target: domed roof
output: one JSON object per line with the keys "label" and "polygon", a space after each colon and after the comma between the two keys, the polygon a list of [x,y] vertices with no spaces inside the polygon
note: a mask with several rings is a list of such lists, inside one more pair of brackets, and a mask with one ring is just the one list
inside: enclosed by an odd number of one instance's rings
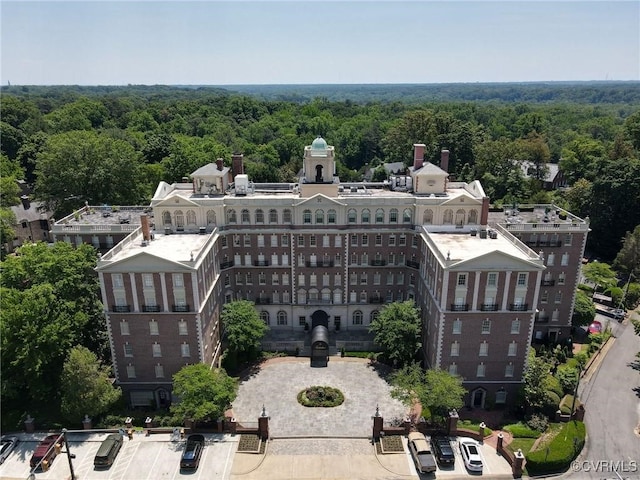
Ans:
{"label": "domed roof", "polygon": [[319,136],[312,142],[311,146],[311,150],[326,150],[327,148],[327,142],[320,136]]}

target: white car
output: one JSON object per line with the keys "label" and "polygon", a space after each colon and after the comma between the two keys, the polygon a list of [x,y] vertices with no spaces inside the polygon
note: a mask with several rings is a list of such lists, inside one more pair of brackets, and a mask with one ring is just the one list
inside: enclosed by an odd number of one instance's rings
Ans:
{"label": "white car", "polygon": [[459,441],[460,452],[462,456],[465,465],[468,470],[474,472],[483,472],[483,463],[479,448],[479,444],[477,441],[470,438],[461,438]]}

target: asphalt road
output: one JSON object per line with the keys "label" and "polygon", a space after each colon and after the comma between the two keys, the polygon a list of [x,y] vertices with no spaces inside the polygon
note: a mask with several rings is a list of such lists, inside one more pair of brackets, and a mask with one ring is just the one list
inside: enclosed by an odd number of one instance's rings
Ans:
{"label": "asphalt road", "polygon": [[[635,354],[640,351],[640,337],[636,335],[630,321],[626,320],[621,324],[612,319],[609,324],[616,339],[607,353],[600,361],[599,368],[585,376],[580,385],[579,397],[586,406],[587,445],[565,477],[573,480],[602,479],[640,479],[640,436],[638,432],[640,421],[640,361]],[[597,318],[605,324],[607,317]]]}

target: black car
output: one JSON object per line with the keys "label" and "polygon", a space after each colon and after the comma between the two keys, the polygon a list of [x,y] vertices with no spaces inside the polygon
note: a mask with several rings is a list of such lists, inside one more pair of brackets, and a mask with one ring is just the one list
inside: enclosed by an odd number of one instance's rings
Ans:
{"label": "black car", "polygon": [[431,441],[432,450],[435,456],[437,461],[440,466],[453,466],[455,462],[455,457],[449,438],[445,436],[432,436]]}
{"label": "black car", "polygon": [[199,464],[205,441],[204,436],[199,434],[192,434],[187,437],[186,445],[181,458],[180,465],[180,469],[197,469]]}

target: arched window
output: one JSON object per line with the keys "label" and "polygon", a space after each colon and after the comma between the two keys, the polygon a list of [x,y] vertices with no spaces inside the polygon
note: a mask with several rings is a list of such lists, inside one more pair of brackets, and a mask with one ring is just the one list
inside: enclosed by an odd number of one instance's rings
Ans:
{"label": "arched window", "polygon": [[364,223],[370,223],[370,211],[367,209],[363,209],[362,211],[361,218],[361,222]]}
{"label": "arched window", "polygon": [[445,210],[443,218],[443,223],[446,224],[452,224],[453,222],[453,211],[450,209],[446,209],[448,210]]}
{"label": "arched window", "polygon": [[358,310],[356,310],[353,314],[353,318],[352,316],[353,321],[353,325],[362,325],[363,323],[363,315],[362,311]]}
{"label": "arched window", "polygon": [[429,209],[426,209],[423,215],[423,224],[432,224],[433,222],[433,210]]}
{"label": "arched window", "polygon": [[464,224],[465,218],[465,211],[462,209],[458,209],[456,212],[455,224],[459,226],[461,226]]}
{"label": "arched window", "polygon": [[261,311],[260,313],[260,317],[263,322],[267,325],[271,324],[270,323],[270,321],[269,312],[265,311]]}
{"label": "arched window", "polygon": [[243,209],[241,212],[241,222],[244,224],[249,224],[250,222],[250,217],[249,210],[247,209]]}
{"label": "arched window", "polygon": [[184,227],[184,215],[182,211],[181,210],[177,210],[175,213],[175,219],[177,228],[178,227]]}
{"label": "arched window", "polygon": [[384,223],[384,210],[382,209],[378,209],[376,210],[375,219],[375,223],[380,224],[380,223]]}
{"label": "arched window", "polygon": [[303,211],[303,223],[306,224],[311,224],[311,210],[306,209],[306,210]]}
{"label": "arched window", "polygon": [[278,222],[278,214],[276,210],[275,209],[271,209],[269,212],[269,223],[272,224],[277,224]]}
{"label": "arched window", "polygon": [[341,304],[342,302],[342,290],[340,289],[335,289],[333,292],[333,303],[336,304]]}
{"label": "arched window", "polygon": [[166,225],[171,225],[172,223],[171,219],[171,215],[169,211],[164,211],[162,214],[163,224]]}
{"label": "arched window", "polygon": [[412,213],[410,209],[404,209],[403,212],[403,223],[408,223],[409,225],[412,221]]}
{"label": "arched window", "polygon": [[392,223],[397,223],[398,221],[398,210],[394,208],[390,210],[389,222]]}
{"label": "arched window", "polygon": [[348,212],[348,223],[356,223],[357,219],[357,214],[355,209],[350,209]]}
{"label": "arched window", "polygon": [[264,213],[262,209],[257,209],[255,215],[256,223],[259,224],[263,224],[264,222]]}
{"label": "arched window", "polygon": [[302,289],[299,289],[297,292],[297,303],[300,304],[305,304],[307,303],[307,299],[306,290]]}
{"label": "arched window", "polygon": [[196,223],[196,215],[194,211],[192,210],[188,210],[186,215],[187,221],[187,225],[195,225]]}
{"label": "arched window", "polygon": [[324,211],[319,209],[315,212],[316,221],[315,219],[316,224],[323,224],[324,222]]}
{"label": "arched window", "polygon": [[283,213],[283,223],[288,224],[290,224],[292,221],[292,217],[291,210],[289,209],[285,209]]}
{"label": "arched window", "polygon": [[477,224],[478,220],[478,213],[476,209],[469,211],[468,219],[468,223],[471,224]]}
{"label": "arched window", "polygon": [[330,224],[336,224],[336,211],[332,209],[328,211],[327,219],[327,223]]}
{"label": "arched window", "polygon": [[378,317],[380,312],[377,310],[375,310],[371,312],[370,317],[370,323],[373,323]]}
{"label": "arched window", "polygon": [[234,209],[231,209],[227,211],[227,223],[230,224],[236,224],[237,222],[237,218],[236,213]]}
{"label": "arched window", "polygon": [[215,211],[211,210],[208,210],[206,214],[207,221],[207,225],[216,225],[216,216]]}
{"label": "arched window", "polygon": [[277,324],[280,325],[287,325],[288,323],[287,317],[287,313],[284,311],[279,311],[277,314]]}

